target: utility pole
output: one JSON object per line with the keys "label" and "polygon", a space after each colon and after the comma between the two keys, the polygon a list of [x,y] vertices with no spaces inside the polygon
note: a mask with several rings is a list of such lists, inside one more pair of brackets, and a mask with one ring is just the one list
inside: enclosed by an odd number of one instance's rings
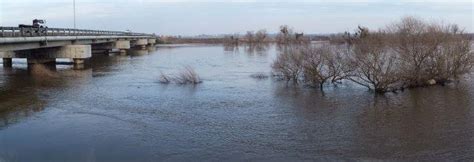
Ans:
{"label": "utility pole", "polygon": [[76,38],[76,42],[77,40],[77,36],[78,38],[77,34],[76,21],[76,9],[75,0],[73,0],[73,18],[74,24],[73,22],[74,28],[74,32],[73,32]]}
{"label": "utility pole", "polygon": [[76,13],[75,0],[73,0],[73,9],[74,23],[74,29],[78,29],[76,27]]}

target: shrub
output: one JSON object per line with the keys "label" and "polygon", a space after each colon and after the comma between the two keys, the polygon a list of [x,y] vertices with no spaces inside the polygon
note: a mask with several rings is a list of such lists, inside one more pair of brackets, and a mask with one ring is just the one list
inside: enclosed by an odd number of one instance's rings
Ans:
{"label": "shrub", "polygon": [[174,81],[179,84],[198,84],[202,82],[200,79],[199,75],[196,73],[194,69],[189,66],[186,66],[183,71],[179,73],[175,78],[174,76]]}
{"label": "shrub", "polygon": [[172,83],[173,82],[177,84],[197,84],[202,83],[199,76],[192,67],[188,66],[186,66],[183,71],[182,71],[175,76],[170,76],[166,74],[162,73],[160,74],[159,83],[166,84]]}
{"label": "shrub", "polygon": [[166,74],[165,74],[161,72],[159,80],[160,83],[165,84],[171,83],[172,78]]}

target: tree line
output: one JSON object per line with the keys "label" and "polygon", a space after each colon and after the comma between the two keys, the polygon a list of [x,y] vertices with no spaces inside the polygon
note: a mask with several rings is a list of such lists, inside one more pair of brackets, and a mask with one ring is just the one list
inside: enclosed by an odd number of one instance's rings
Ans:
{"label": "tree line", "polygon": [[292,28],[287,25],[281,25],[280,28],[279,33],[274,37],[270,37],[266,30],[265,29],[261,29],[256,32],[252,31],[247,31],[246,34],[242,35],[238,34],[234,34],[225,36],[224,41],[225,44],[229,45],[250,44],[250,45],[255,44],[271,43],[284,44],[296,44],[309,43],[310,41],[309,37],[305,36],[304,33],[302,33],[294,32],[293,28]]}

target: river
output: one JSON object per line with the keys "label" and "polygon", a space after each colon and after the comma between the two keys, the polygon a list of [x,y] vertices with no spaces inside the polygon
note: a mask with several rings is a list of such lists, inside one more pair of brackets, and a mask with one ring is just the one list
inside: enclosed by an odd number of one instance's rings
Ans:
{"label": "river", "polygon": [[[249,76],[258,73],[270,74],[271,64],[278,52],[273,45],[264,50],[242,47],[237,49],[215,45],[177,45],[159,47],[155,50],[134,52],[129,56],[111,55],[96,55],[91,60],[90,67],[82,70],[76,70],[70,65],[58,65],[54,67],[32,66],[28,68],[25,60],[14,60],[13,68],[0,68],[0,161],[274,161],[289,161],[318,160],[322,161],[361,160],[474,160],[474,80],[471,75],[465,76],[459,83],[408,90],[402,92],[376,95],[361,87],[346,84],[325,87],[324,93],[317,89],[285,83],[271,78],[256,79]],[[204,81],[199,85],[159,84],[158,79],[161,73],[174,74],[187,65],[193,67]]]}

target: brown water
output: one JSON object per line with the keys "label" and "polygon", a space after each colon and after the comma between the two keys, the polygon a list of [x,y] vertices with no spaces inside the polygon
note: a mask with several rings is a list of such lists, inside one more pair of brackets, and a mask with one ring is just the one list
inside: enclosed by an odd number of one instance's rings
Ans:
{"label": "brown water", "polygon": [[[270,65],[277,52],[272,46],[266,51],[249,48],[241,48],[237,51],[230,47],[204,46],[162,47],[150,52],[136,52],[131,56],[93,56],[91,68],[84,70],[74,70],[68,65],[59,65],[51,70],[41,67],[27,67],[24,60],[14,60],[14,68],[0,68],[0,161],[235,161],[250,160],[255,161],[350,160],[459,160],[474,161],[474,80],[469,76],[457,84],[409,90],[395,94],[375,95],[363,88],[346,84],[335,87],[327,87],[324,93],[316,89],[290,85],[270,79],[253,79],[250,75],[261,72],[270,73]],[[171,84],[165,85],[157,83],[160,72],[173,73],[187,65],[193,66],[204,82],[196,86]]]}

